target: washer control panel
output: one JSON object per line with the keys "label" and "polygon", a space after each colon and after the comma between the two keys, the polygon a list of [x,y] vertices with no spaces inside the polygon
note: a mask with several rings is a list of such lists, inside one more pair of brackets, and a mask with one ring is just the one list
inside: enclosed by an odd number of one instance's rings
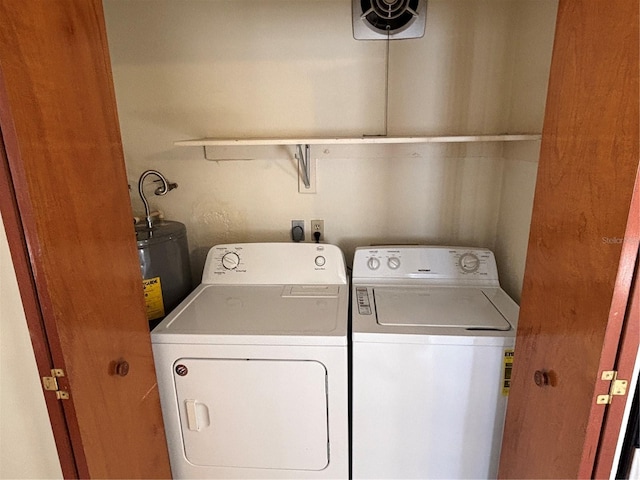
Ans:
{"label": "washer control panel", "polygon": [[244,244],[228,244],[213,246],[208,253],[204,270],[202,283],[243,284],[331,284],[346,283],[346,272],[344,256],[338,247],[328,244],[296,243],[248,243]]}
{"label": "washer control panel", "polygon": [[471,282],[478,280],[483,283],[492,282],[498,282],[496,263],[493,253],[489,249],[440,246],[404,246],[390,247],[361,247],[357,248],[354,256],[353,273],[354,278],[390,279],[395,278],[418,278],[441,281],[452,280],[463,280]]}
{"label": "washer control panel", "polygon": [[355,289],[356,293],[356,299],[358,311],[359,315],[371,315],[372,313],[371,303],[369,297],[368,289],[364,287],[359,287]]}

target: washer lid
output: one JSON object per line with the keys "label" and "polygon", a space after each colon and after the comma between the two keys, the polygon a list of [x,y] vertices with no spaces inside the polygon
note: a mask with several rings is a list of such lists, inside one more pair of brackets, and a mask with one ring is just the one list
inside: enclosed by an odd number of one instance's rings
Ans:
{"label": "washer lid", "polygon": [[377,324],[385,326],[425,327],[441,327],[486,330],[510,330],[511,326],[485,293],[479,288],[468,288],[458,287],[452,288],[440,287],[405,288],[401,287],[379,287],[374,289],[375,307],[377,315]]}

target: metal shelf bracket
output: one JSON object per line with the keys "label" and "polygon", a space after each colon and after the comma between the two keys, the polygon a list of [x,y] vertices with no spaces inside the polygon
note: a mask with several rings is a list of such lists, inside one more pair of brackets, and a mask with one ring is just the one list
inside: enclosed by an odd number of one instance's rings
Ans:
{"label": "metal shelf bracket", "polygon": [[315,184],[315,161],[311,158],[310,151],[310,144],[296,144],[297,151],[294,155],[298,162],[299,186],[299,193],[316,193]]}

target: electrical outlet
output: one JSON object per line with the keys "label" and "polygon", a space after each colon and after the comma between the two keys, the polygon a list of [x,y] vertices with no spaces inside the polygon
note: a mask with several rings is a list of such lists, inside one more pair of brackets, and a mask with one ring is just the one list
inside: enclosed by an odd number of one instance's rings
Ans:
{"label": "electrical outlet", "polygon": [[319,242],[324,239],[324,220],[311,220],[310,225],[312,236],[314,241]]}
{"label": "electrical outlet", "polygon": [[291,237],[294,242],[300,242],[305,240],[304,229],[304,220],[291,220]]}

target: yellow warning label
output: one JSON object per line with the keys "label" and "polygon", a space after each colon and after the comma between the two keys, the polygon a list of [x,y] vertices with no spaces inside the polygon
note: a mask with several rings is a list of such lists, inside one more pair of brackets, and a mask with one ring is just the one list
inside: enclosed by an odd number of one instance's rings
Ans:
{"label": "yellow warning label", "polygon": [[514,349],[507,349],[504,351],[503,364],[502,393],[503,396],[508,396],[510,390],[512,369],[513,363],[514,353]]}
{"label": "yellow warning label", "polygon": [[150,279],[144,279],[143,281],[147,318],[150,321],[163,317],[165,314],[162,293],[160,277],[155,277]]}

